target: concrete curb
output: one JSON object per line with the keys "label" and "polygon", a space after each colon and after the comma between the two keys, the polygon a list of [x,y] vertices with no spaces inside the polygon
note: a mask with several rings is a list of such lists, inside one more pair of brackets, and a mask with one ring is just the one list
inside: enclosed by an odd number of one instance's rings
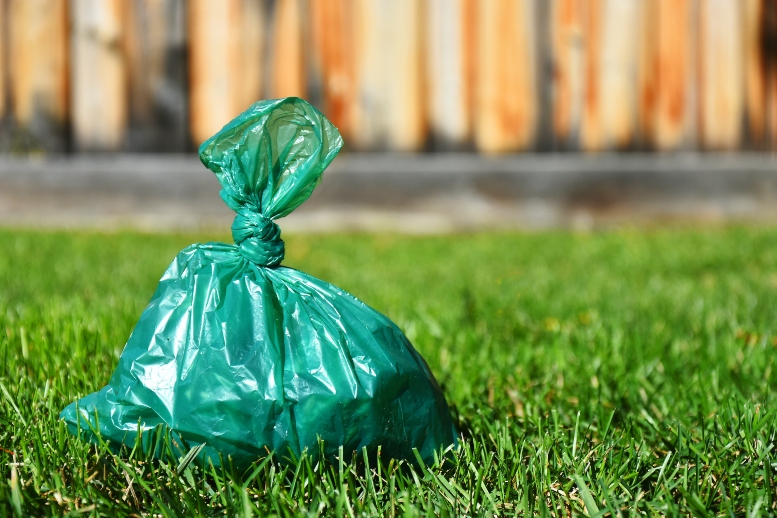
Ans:
{"label": "concrete curb", "polygon": [[[763,154],[617,154],[587,155],[569,154],[492,157],[465,154],[404,155],[390,154],[349,154],[336,159],[311,199],[281,223],[284,231],[385,230],[404,232],[439,232],[493,228],[586,227],[661,221],[752,222],[777,223],[777,158]],[[129,227],[153,230],[215,228],[227,230],[233,216],[218,196],[219,186],[214,176],[192,155],[79,155],[37,160],[0,158],[0,225],[81,228]]]}

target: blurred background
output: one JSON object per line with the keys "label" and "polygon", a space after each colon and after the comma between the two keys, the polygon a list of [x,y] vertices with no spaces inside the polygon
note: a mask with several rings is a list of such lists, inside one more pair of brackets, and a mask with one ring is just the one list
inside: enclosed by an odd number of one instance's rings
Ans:
{"label": "blurred background", "polygon": [[[346,139],[346,155],[333,170],[344,170],[341,186],[318,198],[328,208],[361,203],[362,212],[392,206],[422,190],[419,204],[473,209],[465,221],[552,226],[577,221],[598,221],[608,214],[703,218],[771,217],[772,191],[777,192],[772,154],[777,148],[777,0],[0,0],[0,221],[26,221],[20,200],[54,188],[52,198],[74,196],[109,170],[126,178],[126,188],[116,183],[116,196],[142,193],[154,180],[197,167],[181,157],[258,99],[296,95],[308,99],[332,120]],[[391,185],[380,184],[379,178],[405,173]],[[138,168],[147,170],[148,178],[138,185]],[[46,164],[30,165],[19,157],[32,157]]]}
{"label": "blurred background", "polygon": [[340,128],[351,150],[441,151],[455,149],[482,152],[578,150],[776,149],[777,145],[777,3],[769,0],[33,0],[1,0],[0,103],[3,149],[10,152],[109,151],[190,151],[255,100],[295,95],[312,101]]}

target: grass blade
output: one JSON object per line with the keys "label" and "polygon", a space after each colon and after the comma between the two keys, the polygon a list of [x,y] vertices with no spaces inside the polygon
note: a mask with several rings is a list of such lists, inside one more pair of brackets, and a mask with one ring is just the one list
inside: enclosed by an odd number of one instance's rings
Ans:
{"label": "grass blade", "polygon": [[202,450],[205,446],[205,443],[202,443],[189,450],[185,456],[181,459],[176,469],[176,474],[179,476],[184,472],[189,465],[197,456]]}
{"label": "grass blade", "polygon": [[600,516],[600,511],[589,489],[582,478],[579,476],[574,476],[575,483],[577,484],[580,495],[586,507],[588,513],[591,518],[595,518]]}

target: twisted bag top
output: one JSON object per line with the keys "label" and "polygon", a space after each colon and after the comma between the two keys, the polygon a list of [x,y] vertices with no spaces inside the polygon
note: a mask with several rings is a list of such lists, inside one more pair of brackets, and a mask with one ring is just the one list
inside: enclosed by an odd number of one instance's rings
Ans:
{"label": "twisted bag top", "polygon": [[394,323],[346,292],[297,270],[279,266],[284,256],[284,245],[275,219],[286,215],[306,200],[343,144],[337,129],[311,105],[297,97],[257,102],[200,147],[200,160],[219,177],[222,199],[237,213],[231,229],[235,245],[218,243],[194,244],[181,251],[166,271],[128,341],[108,385],[68,406],[61,415],[74,435],[80,432],[95,441],[97,434],[114,446],[134,446],[139,432],[142,443],[151,446],[150,430],[163,424],[177,440],[170,442],[184,454],[183,444],[202,445],[199,456],[219,465],[228,455],[236,466],[245,466],[272,451],[281,459],[302,454],[335,456],[342,446],[347,453],[366,449],[374,456],[381,447],[381,456],[414,460],[414,448],[426,462],[457,440],[446,402],[428,367]]}
{"label": "twisted bag top", "polygon": [[298,98],[259,101],[200,146],[199,153],[203,164],[215,173],[222,186],[221,197],[229,207],[238,213],[231,228],[235,243],[246,258],[261,266],[277,266],[284,258],[284,248],[279,229],[273,220],[287,215],[307,199],[318,184],[325,169],[341,149],[343,142],[338,130],[320,113],[308,103]]}

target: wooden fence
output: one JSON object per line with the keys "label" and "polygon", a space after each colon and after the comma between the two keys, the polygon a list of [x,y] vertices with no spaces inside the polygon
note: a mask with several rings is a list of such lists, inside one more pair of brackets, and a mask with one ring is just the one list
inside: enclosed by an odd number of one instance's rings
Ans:
{"label": "wooden fence", "polygon": [[58,151],[189,151],[256,99],[293,95],[304,96],[321,108],[341,130],[350,149],[517,151],[585,150],[773,149],[777,147],[777,0],[0,0],[0,149],[13,152]]}

